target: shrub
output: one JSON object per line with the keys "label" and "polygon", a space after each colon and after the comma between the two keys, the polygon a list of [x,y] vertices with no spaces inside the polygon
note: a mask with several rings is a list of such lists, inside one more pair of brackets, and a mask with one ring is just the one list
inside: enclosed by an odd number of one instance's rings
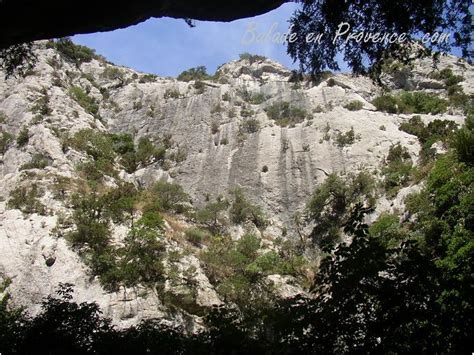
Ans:
{"label": "shrub", "polygon": [[196,81],[209,80],[213,78],[207,73],[207,70],[205,66],[199,66],[182,72],[182,73],[178,75],[177,80],[182,81],[188,82],[194,80]]}
{"label": "shrub", "polygon": [[372,102],[372,103],[376,108],[378,111],[382,111],[390,113],[398,113],[397,99],[394,96],[390,95],[381,95],[383,96],[376,97]]}
{"label": "shrub", "polygon": [[196,81],[193,86],[194,86],[195,89],[197,94],[201,94],[204,93],[206,86],[204,82],[200,81]]}
{"label": "shrub", "polygon": [[411,174],[413,170],[411,157],[407,149],[399,144],[391,145],[387,158],[386,157],[387,165],[382,170],[384,177],[384,181],[383,185],[388,194],[393,196],[397,193],[399,188],[405,186],[409,182]]}
{"label": "shrub", "polygon": [[138,142],[136,154],[136,158],[137,162],[143,166],[145,166],[158,161],[163,161],[165,156],[166,150],[165,148],[160,146],[158,147],[151,142],[149,138],[145,137],[141,137]]}
{"label": "shrub", "polygon": [[336,136],[335,140],[338,146],[340,147],[344,147],[344,146],[353,144],[355,140],[355,133],[353,127],[350,127],[352,128],[348,131],[344,133],[339,132]]}
{"label": "shrub", "polygon": [[157,76],[153,74],[146,74],[142,76],[141,76],[139,80],[139,83],[148,83],[155,82],[157,78]]}
{"label": "shrub", "polygon": [[10,193],[10,198],[7,203],[7,207],[19,210],[26,214],[31,214],[36,213],[42,215],[46,215],[46,207],[38,199],[44,195],[44,191],[37,186],[37,184],[33,184],[29,186],[20,186],[18,187]]}
{"label": "shrub", "polygon": [[48,46],[57,50],[63,58],[69,61],[74,62],[77,66],[83,63],[92,61],[93,59],[102,60],[102,57],[96,55],[95,51],[87,47],[81,45],[77,45],[72,42],[69,38],[62,38],[55,41],[49,41]]}
{"label": "shrub", "polygon": [[327,86],[330,87],[334,87],[336,84],[335,80],[333,78],[329,78],[327,81]]}
{"label": "shrub", "polygon": [[188,241],[197,246],[201,245],[205,239],[209,238],[209,234],[205,231],[201,229],[197,228],[190,228],[185,231],[185,236]]}
{"label": "shrub", "polygon": [[443,80],[448,88],[452,86],[455,85],[464,80],[465,79],[461,76],[455,75],[452,70],[453,69],[447,68],[444,69],[440,71],[431,73],[430,77],[437,80]]}
{"label": "shrub", "polygon": [[362,109],[363,108],[363,104],[361,101],[355,100],[356,101],[351,101],[343,107],[351,111],[357,111]]}
{"label": "shrub", "polygon": [[307,116],[307,112],[303,109],[294,106],[287,102],[279,102],[273,104],[266,109],[267,116],[271,119],[276,121],[276,124],[283,127],[296,124],[304,121]]}
{"label": "shrub", "polygon": [[146,191],[146,196],[144,196],[145,208],[144,206],[145,211],[154,210],[175,212],[176,213],[182,213],[186,211],[190,199],[189,195],[185,193],[184,189],[178,183],[170,183],[159,181],[148,191]]}
{"label": "shrub", "polygon": [[400,112],[411,113],[409,112],[429,114],[428,113],[434,114],[438,114],[446,111],[447,107],[447,102],[443,99],[438,98],[434,95],[422,92],[405,92],[401,94],[400,99],[403,104],[404,109]]}
{"label": "shrub", "polygon": [[96,100],[88,95],[86,92],[84,92],[82,88],[77,86],[73,86],[70,90],[69,92],[70,94],[77,103],[82,107],[83,107],[86,112],[94,116],[98,116],[99,106]]}
{"label": "shrub", "polygon": [[260,228],[265,226],[266,220],[262,211],[258,206],[254,205],[247,200],[242,190],[238,188],[231,191],[232,199],[232,203],[230,209],[230,215],[231,219],[235,224],[239,224],[244,223],[248,221],[252,222],[256,227]]}
{"label": "shrub", "polygon": [[0,136],[0,154],[5,154],[9,147],[13,141],[14,138],[13,137],[10,133],[6,132],[2,132]]}
{"label": "shrub", "polygon": [[29,135],[29,131],[27,127],[23,127],[18,136],[16,140],[17,145],[18,147],[22,147],[26,145],[29,141],[30,136]]}
{"label": "shrub", "polygon": [[111,80],[123,80],[124,74],[119,68],[111,66],[107,66],[102,73],[102,77]]}
{"label": "shrub", "polygon": [[224,213],[228,209],[229,205],[228,201],[222,198],[218,198],[216,201],[208,204],[202,209],[196,212],[196,220],[200,223],[204,224],[214,232],[218,232],[222,226],[226,224]]}
{"label": "shrub", "polygon": [[37,169],[43,169],[50,164],[51,160],[49,157],[44,155],[45,154],[38,153],[34,154],[29,163],[23,164],[20,168],[20,170]]}
{"label": "shrub", "polygon": [[3,124],[7,122],[8,118],[6,114],[4,112],[0,111],[0,124]]}
{"label": "shrub", "polygon": [[222,96],[222,100],[224,101],[228,101],[227,102],[231,101],[231,97],[229,93],[227,92]]}
{"label": "shrub", "polygon": [[267,165],[264,165],[262,168],[262,172],[265,173],[269,171],[267,170],[269,170]]}
{"label": "shrub", "polygon": [[264,56],[258,55],[254,55],[246,52],[240,54],[239,57],[240,60],[244,60],[249,61],[250,64],[252,64],[256,62],[265,61],[267,58]]}
{"label": "shrub", "polygon": [[52,110],[49,105],[50,99],[46,89],[42,89],[42,96],[37,100],[35,104],[32,108],[31,111],[34,113],[38,113],[38,114],[46,116],[51,114]]}
{"label": "shrub", "polygon": [[399,96],[395,97],[391,95],[385,95],[377,97],[372,102],[377,109],[377,110],[392,113],[407,113],[438,114],[446,111],[447,107],[447,101],[443,99],[439,98],[434,95],[422,92],[402,92]]}
{"label": "shrub", "polygon": [[247,118],[245,117],[250,117],[255,115],[255,112],[249,108],[245,107],[244,106],[241,110],[241,116]]}
{"label": "shrub", "polygon": [[173,98],[171,99],[176,99],[181,97],[180,92],[178,90],[174,89],[168,89],[165,91],[164,98],[166,99]]}
{"label": "shrub", "polygon": [[260,123],[257,119],[251,118],[243,121],[241,125],[241,130],[245,132],[250,134],[258,132],[260,128]]}

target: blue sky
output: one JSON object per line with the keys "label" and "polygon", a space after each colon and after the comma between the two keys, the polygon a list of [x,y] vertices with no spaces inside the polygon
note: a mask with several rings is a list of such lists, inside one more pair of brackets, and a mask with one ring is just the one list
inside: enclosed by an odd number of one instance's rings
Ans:
{"label": "blue sky", "polygon": [[298,5],[294,3],[288,3],[266,14],[251,18],[234,21],[229,23],[209,22],[196,22],[196,27],[191,28],[182,20],[166,18],[151,19],[138,25],[115,31],[73,36],[73,42],[93,48],[113,63],[133,68],[140,71],[157,74],[161,76],[176,76],[184,70],[200,65],[204,65],[208,68],[208,72],[213,73],[219,65],[238,58],[239,54],[245,52],[264,55],[290,68],[298,67],[286,53],[286,45],[274,43],[270,40],[263,43],[246,44],[241,42],[249,38],[248,27],[252,22],[256,24],[256,33],[261,35],[269,32],[273,24],[277,24],[272,34],[278,33],[283,34],[287,32],[289,26],[288,21]]}

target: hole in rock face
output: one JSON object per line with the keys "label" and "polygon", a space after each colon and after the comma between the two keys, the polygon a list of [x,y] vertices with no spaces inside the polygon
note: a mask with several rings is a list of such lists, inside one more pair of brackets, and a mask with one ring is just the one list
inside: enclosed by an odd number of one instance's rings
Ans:
{"label": "hole in rock face", "polygon": [[51,257],[49,259],[48,257],[45,261],[46,266],[50,267],[54,265],[56,259]]}

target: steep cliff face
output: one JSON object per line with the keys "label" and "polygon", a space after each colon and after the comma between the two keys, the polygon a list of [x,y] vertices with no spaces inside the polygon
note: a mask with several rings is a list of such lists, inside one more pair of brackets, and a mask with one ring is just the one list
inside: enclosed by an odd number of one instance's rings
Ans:
{"label": "steep cliff face", "polygon": [[[116,323],[126,326],[145,318],[158,317],[194,327],[199,326],[198,318],[187,313],[172,312],[154,293],[137,288],[107,293],[89,273],[82,260],[58,232],[57,221],[71,211],[71,206],[57,199],[52,187],[60,178],[78,178],[77,165],[87,157],[82,151],[64,149],[63,137],[89,127],[97,131],[134,134],[136,142],[141,136],[168,143],[166,159],[133,172],[120,171],[120,178],[145,188],[160,180],[177,182],[191,195],[193,207],[198,208],[240,186],[251,201],[262,207],[269,220],[268,226],[259,232],[268,242],[267,248],[272,248],[271,241],[291,230],[294,213],[303,210],[312,191],[331,173],[347,174],[367,170],[380,180],[380,169],[392,145],[401,143],[415,162],[421,148],[416,137],[400,130],[399,125],[414,115],[392,114],[377,111],[370,101],[382,92],[369,78],[338,74],[316,85],[290,82],[291,72],[269,59],[254,57],[228,63],[220,67],[214,77],[186,82],[147,75],[97,60],[77,66],[63,59],[58,52],[39,42],[37,50],[40,62],[27,78],[0,80],[1,132],[11,134],[11,140],[4,139],[0,167],[0,272],[12,279],[10,290],[16,303],[26,305],[34,311],[43,297],[52,292],[60,281],[75,284],[77,301],[96,301]],[[197,294],[194,300],[200,308],[223,302],[203,270],[198,257],[192,253],[179,261],[178,275],[193,267]],[[6,204],[15,189],[33,182],[45,191],[37,197],[46,208],[44,215],[23,213]],[[408,86],[442,94],[442,82],[427,78],[432,69],[422,60],[405,80],[394,85],[394,89]],[[444,57],[439,69],[448,67],[465,78],[461,84],[467,94],[474,94],[472,67],[453,57]],[[381,197],[377,213],[403,208],[403,197],[417,186],[402,189],[396,198]],[[440,115],[420,114],[424,123],[439,119],[463,123],[463,115],[454,108]],[[190,223],[181,217],[171,218],[166,225],[167,235],[179,234]],[[300,291],[274,274],[273,283],[290,294]],[[119,242],[127,233],[127,226],[115,225],[113,235]],[[25,167],[37,153],[47,160],[45,164]],[[167,241],[168,248],[182,250],[187,248],[170,237]],[[244,229],[241,225],[230,228],[233,239],[239,239]],[[352,101],[359,101],[363,108],[354,111],[347,108]],[[353,139],[340,139],[350,131]]]}

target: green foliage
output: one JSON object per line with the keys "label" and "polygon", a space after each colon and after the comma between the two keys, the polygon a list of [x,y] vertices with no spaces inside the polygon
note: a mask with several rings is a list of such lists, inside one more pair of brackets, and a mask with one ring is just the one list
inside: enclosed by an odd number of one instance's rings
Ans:
{"label": "green foliage", "polygon": [[208,203],[205,207],[201,209],[196,212],[196,220],[200,223],[206,225],[209,229],[215,233],[219,232],[222,227],[226,225],[225,213],[229,206],[229,202],[223,198],[219,197],[215,202]]}
{"label": "green foliage", "polygon": [[363,104],[361,101],[355,100],[354,100],[345,105],[344,108],[345,108],[351,111],[357,111],[362,109],[363,108]]}
{"label": "green foliage", "polygon": [[452,70],[453,69],[447,68],[445,68],[440,71],[434,72],[430,74],[430,77],[437,80],[441,80],[445,82],[446,86],[449,87],[453,86],[464,80],[465,79],[461,76],[455,75]]}
{"label": "green foliage", "polygon": [[413,135],[417,136],[422,146],[421,152],[421,156],[424,162],[434,159],[434,151],[432,151],[431,146],[436,142],[440,141],[446,144],[450,142],[453,135],[457,127],[456,123],[452,121],[435,119],[426,126],[422,121],[420,116],[413,116],[408,122],[404,122],[400,125],[399,129]]}
{"label": "green foliage", "polygon": [[107,66],[102,73],[101,76],[109,80],[118,80],[122,81],[124,78],[124,73],[119,68],[111,66]]}
{"label": "green foliage", "polygon": [[139,83],[151,83],[156,81],[157,77],[156,75],[152,74],[146,74],[142,76],[141,76],[139,80]]}
{"label": "green foliage", "polygon": [[82,107],[83,107],[86,112],[96,117],[98,116],[99,109],[99,105],[97,101],[93,98],[88,95],[82,88],[77,86],[74,86],[70,88],[69,92],[73,99]]}
{"label": "green foliage", "polygon": [[100,60],[104,59],[96,54],[94,50],[84,46],[74,44],[68,37],[62,38],[55,41],[49,41],[48,46],[57,50],[63,58],[78,65],[88,62],[92,61],[93,59]]}
{"label": "green foliage", "polygon": [[353,127],[350,127],[352,128],[348,131],[344,133],[338,132],[338,133],[335,138],[336,144],[340,147],[344,147],[344,146],[353,144],[355,141],[355,133]]}
{"label": "green foliage", "polygon": [[176,99],[177,99],[181,97],[179,90],[173,89],[168,89],[165,91],[164,98],[167,99],[171,99],[169,98]]}
{"label": "green foliage", "polygon": [[26,214],[31,214],[36,213],[42,215],[46,215],[46,207],[38,200],[44,195],[44,191],[36,184],[32,184],[28,186],[19,186],[10,193],[10,198],[7,203],[7,207],[13,209],[17,209],[21,211]]}
{"label": "green foliage", "polygon": [[266,108],[266,112],[269,118],[276,121],[276,124],[280,126],[285,127],[289,125],[294,125],[298,123],[303,122],[307,116],[307,112],[303,109],[296,107],[292,105],[288,102],[277,102]]}
{"label": "green foliage", "polygon": [[29,163],[23,164],[20,168],[20,170],[37,169],[43,169],[49,165],[51,161],[51,159],[47,156],[43,154],[39,153],[33,155]]}
{"label": "green foliage", "polygon": [[258,55],[254,55],[246,52],[240,54],[239,57],[240,60],[244,60],[249,61],[250,65],[256,62],[266,61],[264,60],[268,59],[264,56]]}
{"label": "green foliage", "polygon": [[469,115],[466,119],[464,127],[459,130],[456,134],[454,143],[458,157],[460,161],[471,165],[474,164],[474,115]]}
{"label": "green foliage", "polygon": [[42,89],[42,95],[35,103],[31,110],[34,114],[35,113],[46,116],[51,114],[52,110],[49,105],[50,101],[50,99],[48,93],[46,89]]}
{"label": "green foliage", "polygon": [[23,127],[19,133],[16,140],[17,146],[20,148],[26,145],[29,141],[30,136],[29,135],[29,131],[27,127]]}
{"label": "green foliage", "polygon": [[5,131],[1,133],[0,138],[0,152],[1,154],[5,154],[8,149],[11,145],[14,139],[13,135]]}
{"label": "green foliage", "polygon": [[185,236],[188,241],[197,246],[201,245],[206,239],[210,237],[209,233],[199,228],[190,228],[185,231]]}
{"label": "green foliage", "polygon": [[345,178],[340,177],[334,174],[330,174],[324,182],[315,189],[307,205],[307,212],[308,217],[314,224],[311,236],[313,242],[323,248],[331,247],[340,240],[341,232],[341,227],[349,217],[349,210],[358,202],[374,203],[374,193],[375,183],[371,175],[365,172],[362,172],[357,175],[350,175]]}
{"label": "green foliage", "polygon": [[33,50],[33,42],[29,42],[25,43],[21,43],[12,45],[6,48],[0,49],[0,68],[5,74],[5,78],[7,79],[12,76],[26,77],[34,68],[38,60],[36,55]]}
{"label": "green foliage", "polygon": [[193,81],[211,80],[213,78],[207,72],[207,70],[205,66],[199,66],[182,72],[182,73],[178,75],[177,80],[186,82]]}
{"label": "green foliage", "polygon": [[390,113],[397,113],[399,112],[397,100],[394,96],[390,95],[383,95],[375,98],[372,102],[372,103],[376,108],[378,111],[382,111]]}
{"label": "green foliage", "polygon": [[260,129],[260,123],[258,119],[252,118],[248,118],[250,119],[246,119],[241,123],[240,127],[241,131],[245,132],[250,134],[258,132]]}
{"label": "green foliage", "polygon": [[170,183],[162,181],[157,181],[150,190],[146,192],[143,198],[145,203],[145,211],[150,210],[166,211],[178,213],[183,213],[187,210],[190,199],[189,195],[185,193],[184,189],[178,183]]}
{"label": "green foliage", "polygon": [[230,208],[230,217],[233,223],[237,224],[241,224],[249,221],[253,223],[257,228],[263,228],[266,224],[266,219],[260,207],[253,204],[247,200],[243,192],[240,188],[236,188],[231,191],[231,196],[232,202]]}
{"label": "green foliage", "polygon": [[259,105],[267,100],[266,96],[264,94],[260,93],[252,93],[250,92],[244,87],[237,92],[240,97],[246,102],[255,105]]}
{"label": "green foliage", "polygon": [[4,112],[0,111],[0,124],[3,124],[7,122],[8,118],[6,114]]}
{"label": "green foliage", "polygon": [[197,94],[201,94],[205,92],[206,84],[202,81],[198,80],[200,81],[196,81],[193,86],[194,86],[195,89]]}
{"label": "green foliage", "polygon": [[389,153],[386,159],[387,165],[382,170],[384,177],[384,187],[389,195],[395,195],[398,191],[399,188],[405,186],[409,182],[413,168],[412,165],[412,161],[407,149],[399,143],[390,147]]}
{"label": "green foliage", "polygon": [[252,307],[252,301],[257,308],[262,307],[272,302],[274,297],[268,285],[263,282],[266,276],[278,273],[286,275],[299,275],[304,264],[304,260],[292,256],[284,257],[275,251],[261,252],[261,240],[252,234],[246,234],[235,243],[230,238],[215,237],[207,249],[201,253],[201,259],[204,264],[206,273],[209,279],[216,287],[219,293],[228,301],[235,302],[240,308]]}
{"label": "green foliage", "polygon": [[437,114],[445,112],[448,106],[446,100],[436,97],[435,95],[422,92],[402,92],[399,96],[385,95],[375,98],[372,102],[377,109],[377,110],[392,113],[406,113]]}

